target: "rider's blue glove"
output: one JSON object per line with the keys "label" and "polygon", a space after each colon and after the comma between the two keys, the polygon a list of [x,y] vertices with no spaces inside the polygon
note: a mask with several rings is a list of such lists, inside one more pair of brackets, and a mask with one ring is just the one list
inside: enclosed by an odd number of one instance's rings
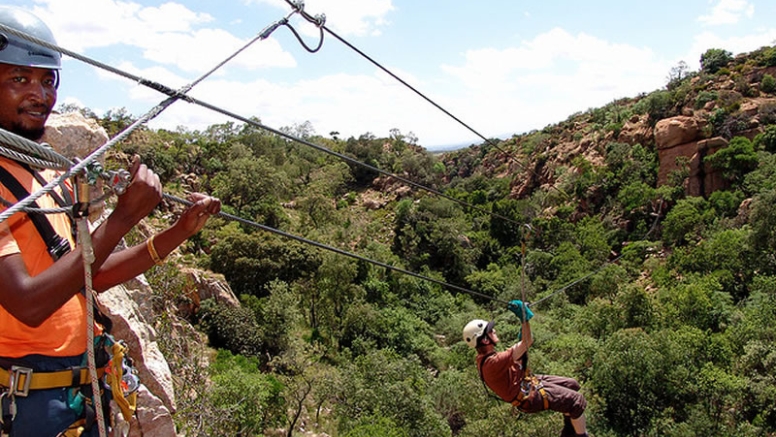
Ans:
{"label": "rider's blue glove", "polygon": [[[523,322],[523,311],[524,305],[521,300],[511,300],[508,305],[508,309],[511,311]],[[531,319],[534,315],[533,313],[527,305],[525,305],[525,313],[527,321]]]}

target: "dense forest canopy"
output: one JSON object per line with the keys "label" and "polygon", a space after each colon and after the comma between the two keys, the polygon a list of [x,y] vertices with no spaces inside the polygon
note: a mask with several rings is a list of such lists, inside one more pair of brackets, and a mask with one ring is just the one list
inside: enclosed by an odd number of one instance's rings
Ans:
{"label": "dense forest canopy", "polygon": [[[161,176],[166,190],[175,194],[198,189],[219,197],[230,214],[437,280],[409,276],[218,217],[185,245],[182,262],[220,273],[239,297],[240,308],[205,300],[194,315],[179,312],[188,286],[176,265],[157,266],[148,276],[157,293],[158,329],[178,387],[178,427],[188,435],[301,435],[314,432],[343,437],[552,436],[563,426],[559,413],[513,417],[509,405],[492,400],[482,386],[474,365],[474,352],[461,340],[461,328],[472,318],[496,319],[504,343],[516,342],[519,324],[502,302],[526,296],[537,316],[531,321],[536,341],[529,354],[533,371],[573,376],[582,382],[592,436],[776,436],[776,128],[776,48],[768,47],[740,57],[715,48],[704,53],[699,73],[680,65],[670,72],[666,88],[583,112],[544,129],[443,154],[427,153],[412,135],[395,130],[388,139],[366,134],[345,139],[317,135],[308,123],[283,131],[442,193],[441,197],[247,124],[224,123],[201,131],[140,129],[110,155],[108,165],[124,166],[128,155],[137,153]],[[661,155],[651,134],[624,143],[620,134],[632,119],[652,130],[661,119],[690,114],[704,119],[703,138],[723,138],[728,145],[705,157],[703,164],[722,175],[721,188],[704,195],[688,195],[689,162],[681,161],[660,181]],[[68,107],[95,116],[112,136],[134,119],[122,109],[100,117],[83,108]],[[193,324],[208,339],[206,346],[173,334],[182,319]],[[459,285],[477,294],[445,288],[439,282]],[[748,101],[760,102],[755,114],[744,110]],[[165,220],[168,205],[163,205],[153,220]]]}

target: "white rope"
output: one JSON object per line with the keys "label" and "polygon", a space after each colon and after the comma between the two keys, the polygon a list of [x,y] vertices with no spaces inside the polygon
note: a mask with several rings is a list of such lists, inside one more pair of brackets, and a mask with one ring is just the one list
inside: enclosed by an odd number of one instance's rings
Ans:
{"label": "white rope", "polygon": [[82,254],[84,269],[87,318],[86,326],[87,334],[87,364],[91,383],[93,404],[96,414],[99,432],[99,437],[107,437],[105,418],[103,413],[100,384],[96,366],[94,339],[94,305],[95,299],[92,281],[92,273],[91,266],[95,259],[94,254],[91,237],[88,226],[88,218],[85,216],[77,220],[79,245],[80,244],[82,248]]}

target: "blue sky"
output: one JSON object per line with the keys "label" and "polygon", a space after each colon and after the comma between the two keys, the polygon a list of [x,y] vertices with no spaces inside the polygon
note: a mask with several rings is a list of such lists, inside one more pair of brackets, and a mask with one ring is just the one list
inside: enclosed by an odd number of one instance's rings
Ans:
{"label": "blue sky", "polygon": [[[776,3],[772,0],[695,0],[636,2],[609,0],[523,2],[516,0],[306,0],[304,10],[313,15],[325,13],[327,26],[483,135],[504,138],[565,120],[572,113],[664,87],[670,69],[683,60],[691,70],[699,70],[699,56],[709,48],[722,48],[736,54],[776,43]],[[280,27],[266,40],[258,42],[190,92],[196,98],[247,117],[256,116],[269,127],[284,128],[310,122],[316,133],[327,136],[334,130],[343,138],[371,133],[381,138],[394,128],[417,137],[420,145],[431,149],[482,142],[479,138],[329,35],[318,53],[306,53],[287,28]],[[191,82],[227,57],[271,23],[287,15],[292,9],[284,0],[189,0],[174,2],[103,0],[13,0],[5,2],[30,9],[49,24],[61,46],[140,76],[175,88]],[[165,96],[76,60],[65,58],[59,103],[76,103],[100,113],[122,106],[138,117],[163,100]],[[185,102],[177,102],[151,123],[151,127],[173,129],[180,125],[192,130],[230,120],[226,117]],[[317,45],[317,30],[292,16],[291,20],[310,46]]]}

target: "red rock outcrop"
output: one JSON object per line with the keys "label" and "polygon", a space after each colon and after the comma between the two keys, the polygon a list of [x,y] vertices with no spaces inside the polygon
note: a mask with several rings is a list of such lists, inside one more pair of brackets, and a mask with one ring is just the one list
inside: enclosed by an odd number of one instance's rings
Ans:
{"label": "red rock outcrop", "polygon": [[727,183],[719,171],[704,163],[704,158],[727,146],[728,142],[724,138],[718,137],[707,139],[703,138],[703,129],[706,123],[703,119],[696,117],[677,116],[659,121],[655,128],[655,140],[659,155],[658,186],[668,183],[672,172],[681,170],[686,163],[689,173],[685,183],[685,190],[689,196],[707,196],[715,191],[726,187]]}

